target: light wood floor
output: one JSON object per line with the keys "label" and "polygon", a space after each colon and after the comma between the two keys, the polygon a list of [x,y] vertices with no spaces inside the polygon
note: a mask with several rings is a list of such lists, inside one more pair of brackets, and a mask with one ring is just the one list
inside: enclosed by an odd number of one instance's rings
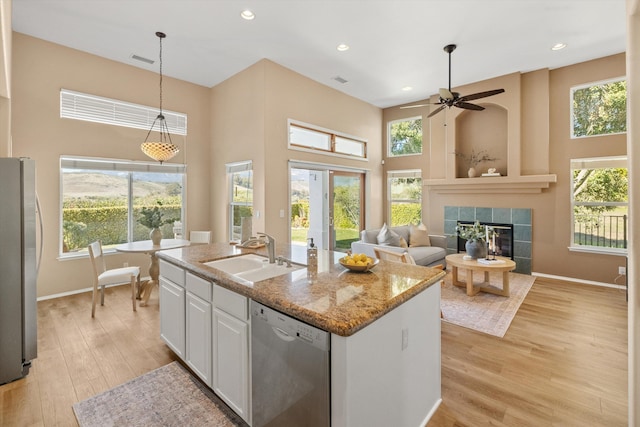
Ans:
{"label": "light wood floor", "polygon": [[[538,279],[523,303],[505,337],[501,339],[442,322],[442,381],[443,403],[427,427],[476,426],[627,426],[627,318],[624,291],[546,281]],[[0,387],[0,426],[78,426],[72,411],[72,404],[168,363],[176,358],[159,338],[159,314],[156,288],[148,307],[139,307],[137,314],[131,311],[128,287],[107,289],[104,307],[98,307],[95,320],[90,317],[90,293],[38,302],[38,355],[30,374],[25,378]]]}

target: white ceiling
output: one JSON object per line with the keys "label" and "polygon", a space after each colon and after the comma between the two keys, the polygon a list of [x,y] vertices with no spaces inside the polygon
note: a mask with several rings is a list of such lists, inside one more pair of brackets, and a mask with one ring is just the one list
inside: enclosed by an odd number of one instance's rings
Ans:
{"label": "white ceiling", "polygon": [[[13,0],[13,29],[18,32],[145,69],[158,72],[158,63],[151,65],[132,59],[132,55],[158,60],[159,46],[155,31],[164,31],[168,36],[163,42],[163,74],[208,87],[212,87],[260,60],[266,58],[319,82],[379,107],[389,107],[426,98],[448,84],[448,58],[442,47],[453,42],[459,46],[452,56],[452,87],[515,72],[525,72],[543,68],[555,68],[625,51],[626,33],[625,0],[250,0]],[[246,7],[257,15],[253,21],[243,20],[239,14]],[[350,45],[349,51],[340,52],[335,48],[340,42]],[[550,49],[558,41],[568,46],[559,52]],[[348,82],[341,84],[334,80],[338,75]],[[402,91],[404,86],[412,86],[412,91]]]}

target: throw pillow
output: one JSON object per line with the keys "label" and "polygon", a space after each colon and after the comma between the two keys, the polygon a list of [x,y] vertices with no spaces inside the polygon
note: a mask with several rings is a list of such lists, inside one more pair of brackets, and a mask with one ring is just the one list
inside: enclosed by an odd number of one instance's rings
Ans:
{"label": "throw pillow", "polygon": [[420,226],[410,225],[410,239],[409,246],[412,247],[427,246],[431,246],[429,237],[428,232],[425,225],[420,223]]}
{"label": "throw pillow", "polygon": [[395,232],[387,227],[386,223],[385,223],[377,236],[377,240],[378,244],[382,245],[395,246],[400,246],[400,236]]}
{"label": "throw pillow", "polygon": [[402,248],[408,248],[408,244],[404,237],[400,236],[399,237],[399,241],[400,239],[399,246]]}

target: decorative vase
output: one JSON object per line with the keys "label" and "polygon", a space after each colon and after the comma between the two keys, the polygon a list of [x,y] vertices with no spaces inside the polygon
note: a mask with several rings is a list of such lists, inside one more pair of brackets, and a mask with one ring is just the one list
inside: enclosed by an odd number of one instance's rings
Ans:
{"label": "decorative vase", "polygon": [[472,241],[468,240],[465,245],[466,252],[472,259],[485,258],[487,250],[485,241]]}
{"label": "decorative vase", "polygon": [[162,233],[160,229],[158,228],[153,228],[150,233],[150,239],[151,239],[154,246],[159,246],[162,238]]}
{"label": "decorative vase", "polygon": [[471,178],[476,176],[476,171],[474,167],[470,167],[468,170],[468,177]]}

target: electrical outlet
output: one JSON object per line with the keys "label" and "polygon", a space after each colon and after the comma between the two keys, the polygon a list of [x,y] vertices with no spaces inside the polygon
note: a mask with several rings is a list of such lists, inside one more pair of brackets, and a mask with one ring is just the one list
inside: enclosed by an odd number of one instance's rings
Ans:
{"label": "electrical outlet", "polygon": [[621,275],[626,275],[626,267],[622,266],[619,266],[618,269],[618,274]]}
{"label": "electrical outlet", "polygon": [[129,266],[128,262],[124,262],[123,265],[123,267],[128,267]]}

